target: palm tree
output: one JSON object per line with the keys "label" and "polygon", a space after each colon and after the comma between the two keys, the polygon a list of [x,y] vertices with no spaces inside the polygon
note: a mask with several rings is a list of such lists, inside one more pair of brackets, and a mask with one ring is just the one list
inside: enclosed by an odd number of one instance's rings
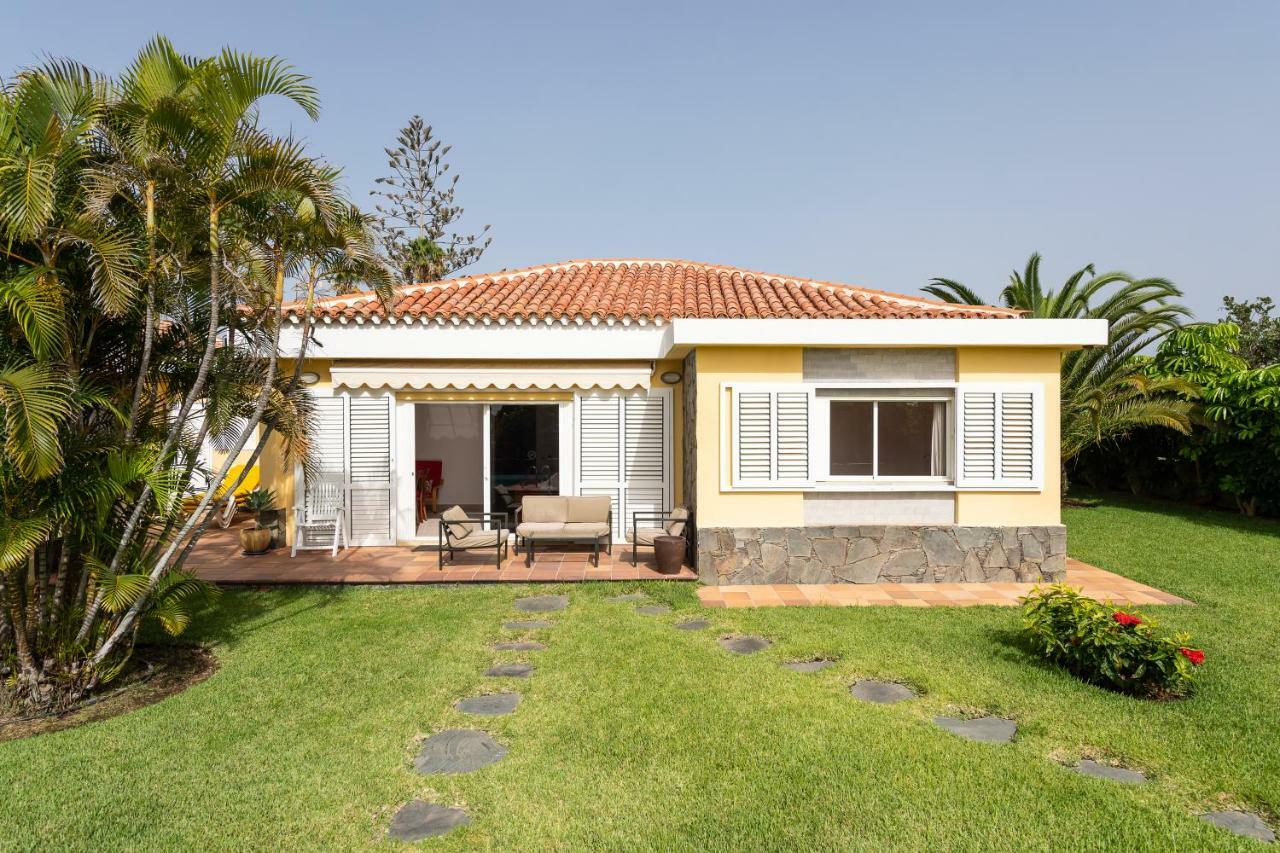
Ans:
{"label": "palm tree", "polygon": [[[386,293],[392,276],[378,266],[367,219],[338,195],[337,170],[311,157],[297,140],[272,135],[257,123],[261,100],[281,95],[314,116],[317,98],[308,81],[278,60],[226,52],[208,59],[182,57],[162,38],[147,45],[117,84],[64,61],[32,69],[0,87],[0,445],[0,668],[13,676],[0,681],[0,699],[39,710],[61,707],[113,677],[127,661],[141,620],[151,617],[175,634],[187,625],[194,596],[208,588],[182,571],[183,559],[202,532],[231,463],[254,435],[273,434],[304,454],[311,410],[296,377],[278,375],[278,340],[286,278],[301,280],[310,291],[339,277],[362,276]],[[197,451],[206,434],[223,440],[229,456],[219,471],[198,470]]]}
{"label": "palm tree", "polygon": [[[1062,460],[1064,468],[1084,450],[1101,442],[1117,440],[1143,426],[1158,426],[1189,433],[1192,404],[1185,397],[1191,389],[1184,383],[1151,380],[1132,358],[1182,324],[1191,314],[1180,302],[1181,291],[1166,278],[1137,278],[1118,271],[1097,274],[1092,263],[1074,272],[1059,289],[1045,289],[1040,278],[1041,255],[1032,253],[1023,272],[1014,271],[999,296],[1000,303],[1034,318],[1069,319],[1105,319],[1109,326],[1108,346],[1067,352],[1063,357],[1061,386]],[[974,290],[955,280],[934,277],[922,290],[944,301],[963,304],[988,304]]]}

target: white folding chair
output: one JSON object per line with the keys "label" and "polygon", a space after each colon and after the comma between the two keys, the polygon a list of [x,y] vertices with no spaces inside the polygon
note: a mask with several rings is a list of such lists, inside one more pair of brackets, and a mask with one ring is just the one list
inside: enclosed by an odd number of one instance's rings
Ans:
{"label": "white folding chair", "polygon": [[[296,556],[298,550],[312,550],[330,548],[332,557],[336,555],[341,540],[343,548],[350,546],[346,525],[346,483],[330,478],[317,478],[307,481],[294,512],[292,556]],[[313,532],[332,533],[331,545],[306,543],[306,533]]]}

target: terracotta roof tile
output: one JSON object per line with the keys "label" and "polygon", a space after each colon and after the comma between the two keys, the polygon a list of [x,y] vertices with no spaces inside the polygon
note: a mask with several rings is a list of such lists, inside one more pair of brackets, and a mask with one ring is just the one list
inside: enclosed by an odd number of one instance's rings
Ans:
{"label": "terracotta roof tile", "polygon": [[[680,260],[621,259],[617,260],[583,260],[399,287],[392,314],[397,318],[449,321],[571,321],[612,320],[662,322],[675,318],[1012,318],[1019,313],[1005,308],[957,305],[915,296],[898,295],[856,286],[766,274],[730,267]],[[356,293],[316,301],[314,316],[334,320],[385,317],[385,309],[371,293]],[[302,302],[285,305],[286,317],[301,317]]]}

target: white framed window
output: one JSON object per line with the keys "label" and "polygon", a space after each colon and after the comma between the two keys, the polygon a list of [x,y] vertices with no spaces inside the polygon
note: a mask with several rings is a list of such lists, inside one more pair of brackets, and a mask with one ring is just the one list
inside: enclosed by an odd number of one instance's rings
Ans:
{"label": "white framed window", "polygon": [[794,382],[790,383],[722,383],[721,432],[730,443],[721,455],[721,488],[725,490],[913,491],[1040,491],[1046,458],[1044,384],[1036,383],[917,382],[843,384]]}
{"label": "white framed window", "polygon": [[818,397],[819,422],[813,440],[819,480],[826,482],[879,484],[910,483],[939,485],[953,482],[954,393],[950,389],[891,392],[885,390],[849,391],[835,389]]}

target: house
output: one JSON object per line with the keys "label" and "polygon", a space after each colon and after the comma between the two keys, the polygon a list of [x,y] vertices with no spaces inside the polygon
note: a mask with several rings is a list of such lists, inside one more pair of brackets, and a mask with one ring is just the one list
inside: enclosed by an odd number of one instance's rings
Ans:
{"label": "house", "polygon": [[[696,571],[704,583],[1057,580],[1065,575],[1066,533],[1060,522],[1059,367],[1063,351],[1106,343],[1105,321],[1029,319],[1005,308],[955,305],[864,288],[687,261],[626,259],[573,261],[403,287],[390,314],[368,293],[317,301],[303,379],[317,399],[316,475],[347,482],[351,544],[410,545],[432,539],[438,529],[415,484],[421,475],[441,481],[435,511],[452,504],[505,512],[529,494],[609,495],[619,539],[633,514],[687,506],[693,511]],[[260,477],[292,506],[306,475],[268,451]],[[305,307],[294,303],[286,308],[285,352],[297,352]]]}

